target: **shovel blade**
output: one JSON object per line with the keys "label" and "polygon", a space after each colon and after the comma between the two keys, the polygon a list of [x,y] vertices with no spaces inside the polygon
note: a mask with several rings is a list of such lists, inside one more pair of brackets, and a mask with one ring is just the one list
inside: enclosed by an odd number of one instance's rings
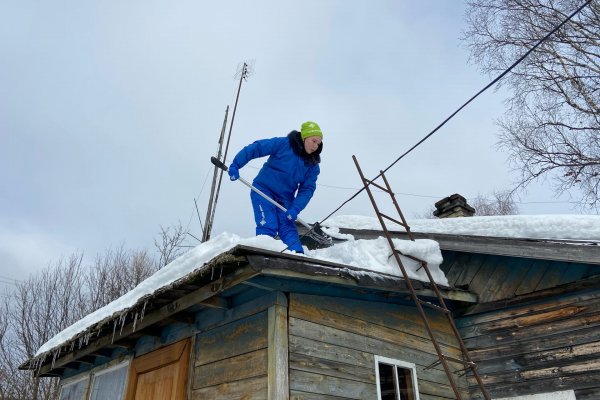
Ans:
{"label": "shovel blade", "polygon": [[326,234],[322,229],[318,223],[315,223],[310,231],[305,234],[301,236],[300,240],[303,246],[305,246],[311,250],[323,248],[327,248],[333,246],[333,241],[332,237]]}

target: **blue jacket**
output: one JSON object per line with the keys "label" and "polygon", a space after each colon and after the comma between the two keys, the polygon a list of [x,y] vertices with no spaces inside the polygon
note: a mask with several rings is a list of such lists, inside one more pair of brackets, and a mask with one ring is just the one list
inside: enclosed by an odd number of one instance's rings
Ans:
{"label": "blue jacket", "polygon": [[253,185],[262,190],[266,190],[274,194],[274,200],[281,203],[286,209],[295,211],[297,215],[305,208],[315,191],[317,178],[320,172],[319,166],[322,143],[314,153],[310,154],[306,153],[299,131],[293,131],[286,137],[281,137],[259,140],[243,148],[234,158],[232,164],[240,169],[253,159],[268,156],[269,157],[254,180]]}

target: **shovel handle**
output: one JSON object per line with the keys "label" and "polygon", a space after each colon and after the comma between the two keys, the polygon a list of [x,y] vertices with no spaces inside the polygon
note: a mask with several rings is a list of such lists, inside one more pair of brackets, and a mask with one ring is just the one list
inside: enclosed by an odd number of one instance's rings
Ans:
{"label": "shovel handle", "polygon": [[[253,191],[278,208],[284,212],[288,210],[267,195],[254,186],[249,182],[243,178],[239,176],[239,180]],[[213,156],[210,161],[217,167],[224,171],[228,171],[228,167],[220,160]],[[298,217],[296,220],[297,221],[308,229],[313,229],[310,225]]]}

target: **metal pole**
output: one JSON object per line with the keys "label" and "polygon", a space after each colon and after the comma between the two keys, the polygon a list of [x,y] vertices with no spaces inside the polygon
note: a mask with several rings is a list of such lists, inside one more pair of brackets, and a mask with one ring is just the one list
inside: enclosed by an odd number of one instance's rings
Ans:
{"label": "metal pole", "polygon": [[[234,121],[241,89],[242,81],[247,77],[248,71],[248,65],[244,62],[242,69],[233,112],[232,119],[230,125],[229,131],[224,154],[222,159],[227,161],[227,154],[231,136],[232,129]],[[223,170],[220,170],[219,175],[216,192],[215,194],[212,215],[214,217],[222,180]],[[207,230],[206,239],[202,241],[207,241],[210,237],[210,230],[212,228],[212,219],[210,222],[210,229]]]}
{"label": "metal pole", "polygon": [[[210,195],[205,221],[205,228],[203,229],[202,242],[209,240],[213,222],[214,214],[214,210],[213,206],[215,197],[215,191],[217,183],[218,175],[218,168],[215,166],[213,174],[213,177]],[[219,144],[217,154],[217,156],[220,160],[222,148],[224,136],[226,128],[228,116],[229,106],[227,106],[223,123],[222,129],[219,140]]]}

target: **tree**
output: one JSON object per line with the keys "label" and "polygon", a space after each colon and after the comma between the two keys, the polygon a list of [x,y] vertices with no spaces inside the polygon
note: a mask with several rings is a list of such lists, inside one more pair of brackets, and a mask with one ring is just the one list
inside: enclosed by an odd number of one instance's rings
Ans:
{"label": "tree", "polygon": [[159,255],[159,268],[164,267],[179,256],[185,252],[181,243],[186,239],[188,232],[179,222],[178,224],[165,228],[161,226],[160,240],[154,239],[155,248],[156,248]]}
{"label": "tree", "polygon": [[477,197],[471,200],[471,206],[476,210],[475,215],[480,216],[507,215],[514,215],[518,214],[518,208],[513,198],[512,192],[508,190],[502,191],[495,191],[489,196],[478,195]]}
{"label": "tree", "polygon": [[[522,189],[536,179],[549,179],[553,184],[556,193],[570,193],[582,207],[598,212],[600,208],[600,1],[594,0],[532,53],[508,75],[504,83],[514,95],[507,102],[507,111],[500,120],[499,146],[508,151],[509,162],[520,172],[517,189]],[[494,75],[502,72],[581,5],[585,0],[470,0],[466,11],[467,25],[463,38],[470,49],[471,57],[484,72]]]}
{"label": "tree", "polygon": [[159,265],[144,251],[127,251],[121,246],[97,256],[95,262],[90,265],[83,265],[83,254],[74,254],[67,259],[62,259],[17,285],[0,303],[0,399],[23,400],[55,400],[58,396],[58,379],[34,378],[31,373],[18,370],[18,366],[25,361],[32,358],[40,347],[56,334],[88,314],[126,293],[157,270]]}

